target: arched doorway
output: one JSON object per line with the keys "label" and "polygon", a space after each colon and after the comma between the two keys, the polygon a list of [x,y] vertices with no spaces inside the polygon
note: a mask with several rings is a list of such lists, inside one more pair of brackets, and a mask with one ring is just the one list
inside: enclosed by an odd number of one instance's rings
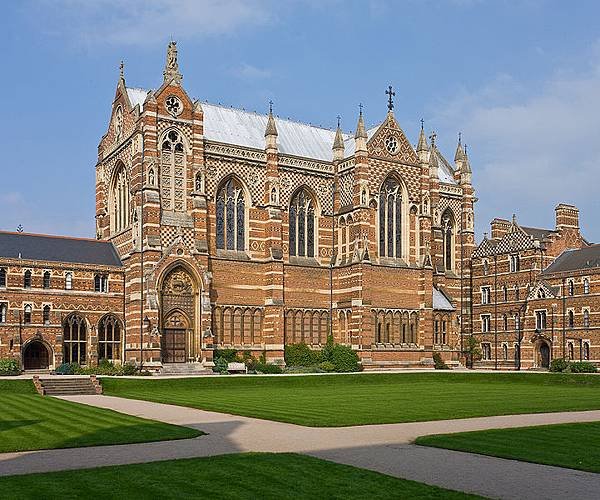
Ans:
{"label": "arched doorway", "polygon": [[550,347],[546,342],[542,341],[539,345],[539,366],[542,368],[549,368],[550,364]]}
{"label": "arched doorway", "polygon": [[200,347],[197,342],[194,334],[197,323],[196,318],[198,295],[194,280],[189,272],[182,266],[177,266],[170,271],[165,278],[161,290],[161,347],[163,363],[183,363],[189,360],[193,360],[199,353]]}
{"label": "arched doorway", "polygon": [[26,370],[35,370],[48,369],[50,365],[50,354],[48,349],[42,341],[37,340],[33,340],[24,347],[23,356],[23,368]]}

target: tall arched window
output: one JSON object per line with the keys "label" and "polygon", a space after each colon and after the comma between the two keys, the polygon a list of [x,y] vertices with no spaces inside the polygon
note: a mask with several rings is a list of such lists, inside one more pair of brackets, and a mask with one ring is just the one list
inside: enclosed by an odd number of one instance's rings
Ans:
{"label": "tall arched window", "polygon": [[590,292],[590,283],[588,278],[584,278],[583,283],[583,293],[585,294],[589,294]]}
{"label": "tall arched window", "polygon": [[44,325],[49,325],[50,323],[50,312],[51,310],[50,305],[45,305],[43,308],[43,321]]}
{"label": "tall arched window", "polygon": [[73,276],[71,272],[67,272],[65,276],[65,289],[67,290],[71,290],[72,288],[72,286]]}
{"label": "tall arched window", "polygon": [[315,257],[315,203],[313,198],[307,190],[302,188],[295,194],[290,203],[289,214],[289,252],[290,256],[311,257]]}
{"label": "tall arched window", "polygon": [[182,135],[177,130],[170,130],[162,140],[161,149],[160,186],[162,209],[171,212],[184,212],[186,208],[186,180],[185,153]]}
{"label": "tall arched window", "polygon": [[24,288],[31,288],[32,284],[32,271],[30,270],[26,270],[24,274]]}
{"label": "tall arched window", "polygon": [[216,244],[218,249],[245,251],[245,236],[246,204],[244,190],[240,182],[235,178],[231,177],[223,183],[217,193],[216,204]]}
{"label": "tall arched window", "polygon": [[590,324],[590,316],[589,309],[588,311],[587,309],[583,311],[583,324],[584,328],[589,328]]}
{"label": "tall arched window", "polygon": [[121,322],[115,317],[111,315],[103,317],[98,326],[98,359],[116,360],[120,360],[121,356]]}
{"label": "tall arched window", "polygon": [[569,328],[573,328],[574,326],[574,312],[572,311],[568,311],[568,324]]}
{"label": "tall arched window", "polygon": [[393,177],[388,177],[381,187],[379,198],[379,255],[382,257],[401,258],[403,250],[402,245],[403,206],[402,193],[402,185]]}
{"label": "tall arched window", "polygon": [[442,228],[443,248],[444,270],[452,270],[454,267],[454,218],[450,210],[447,210],[443,213],[441,222]]}
{"label": "tall arched window", "polygon": [[46,289],[50,288],[51,280],[51,275],[50,271],[45,271],[43,274],[43,288]]}
{"label": "tall arched window", "polygon": [[23,321],[24,324],[30,324],[32,320],[32,309],[31,305],[27,304],[24,308],[24,312]]}
{"label": "tall arched window", "polygon": [[573,280],[569,280],[568,283],[568,294],[569,296],[573,296],[574,294],[574,284]]}
{"label": "tall arched window", "polygon": [[120,164],[115,171],[111,187],[110,203],[111,225],[113,232],[118,232],[126,228],[130,225],[130,199],[129,184],[127,180],[125,165]]}
{"label": "tall arched window", "polygon": [[63,363],[73,363],[86,364],[87,333],[85,320],[76,314],[71,314],[66,319],[63,326]]}

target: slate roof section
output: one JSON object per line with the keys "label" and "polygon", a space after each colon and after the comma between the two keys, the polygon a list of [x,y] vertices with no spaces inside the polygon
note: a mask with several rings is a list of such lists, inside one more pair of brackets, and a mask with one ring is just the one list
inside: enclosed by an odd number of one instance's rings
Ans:
{"label": "slate roof section", "polygon": [[433,290],[433,310],[450,311],[455,311],[455,309],[452,305],[449,299],[444,292],[434,287]]}
{"label": "slate roof section", "polygon": [[101,265],[121,267],[122,263],[112,242],[91,239],[32,234],[26,233],[0,232],[0,258],[35,260],[80,264]]}
{"label": "slate roof section", "polygon": [[536,228],[530,227],[520,226],[525,232],[531,236],[536,240],[543,241],[547,236],[556,231],[549,229]]}
{"label": "slate roof section", "polygon": [[555,273],[582,270],[600,267],[600,244],[596,244],[579,249],[566,250],[557,257],[552,264],[547,267],[543,272],[544,275]]}

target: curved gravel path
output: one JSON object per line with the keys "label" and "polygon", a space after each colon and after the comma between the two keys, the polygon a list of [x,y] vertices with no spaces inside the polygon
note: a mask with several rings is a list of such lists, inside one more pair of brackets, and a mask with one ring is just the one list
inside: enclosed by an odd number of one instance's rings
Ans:
{"label": "curved gravel path", "polygon": [[315,428],[162,404],[107,396],[71,396],[63,399],[110,409],[150,419],[197,428],[209,434],[194,439],[148,443],[0,454],[0,475],[20,474],[205,456],[252,451],[273,452],[296,452],[376,471],[394,476],[495,498],[544,499],[571,497],[581,499],[596,499],[600,490],[600,474],[484,456],[461,452],[410,445],[416,437],[424,435],[501,428],[593,421],[600,421],[600,410],[590,411],[501,416],[425,422],[333,428]]}

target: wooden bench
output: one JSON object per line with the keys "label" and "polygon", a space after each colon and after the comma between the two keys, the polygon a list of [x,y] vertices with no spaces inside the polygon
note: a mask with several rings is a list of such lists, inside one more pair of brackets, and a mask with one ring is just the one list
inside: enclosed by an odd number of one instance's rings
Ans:
{"label": "wooden bench", "polygon": [[230,373],[247,373],[247,368],[245,364],[246,363],[232,362],[228,363],[227,370]]}

